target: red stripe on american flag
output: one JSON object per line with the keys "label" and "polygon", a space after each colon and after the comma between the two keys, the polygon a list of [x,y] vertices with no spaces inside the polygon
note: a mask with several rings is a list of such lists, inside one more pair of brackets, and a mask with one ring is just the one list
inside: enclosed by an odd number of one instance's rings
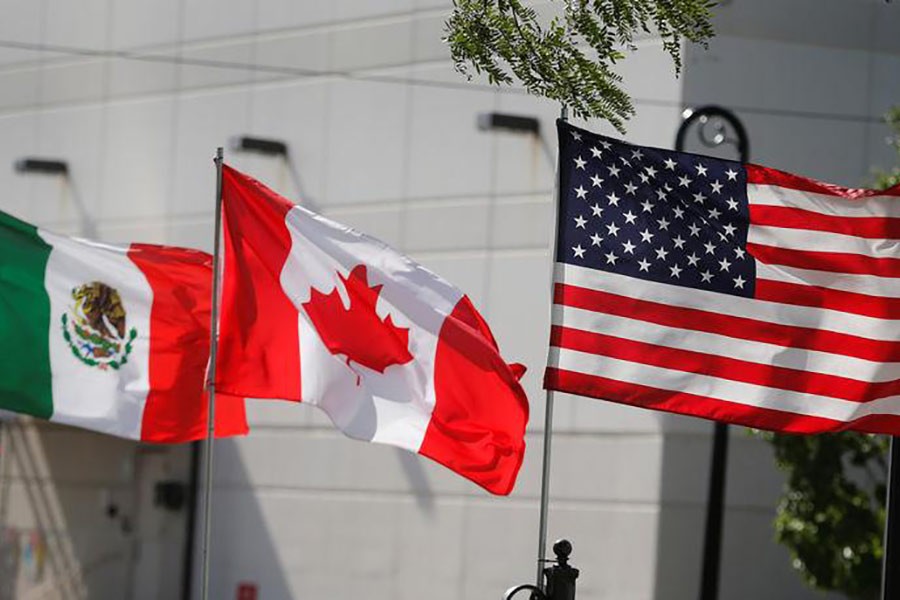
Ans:
{"label": "red stripe on american flag", "polygon": [[851,217],[825,214],[798,208],[750,204],[750,221],[753,225],[821,231],[872,239],[900,238],[900,219],[883,217]]}
{"label": "red stripe on american flag", "polygon": [[752,164],[746,164],[747,184],[770,185],[801,191],[851,199],[863,199],[875,196],[900,196],[900,184],[883,191],[864,189],[847,188],[840,186],[821,182],[775,169]]}
{"label": "red stripe on american flag", "polygon": [[826,309],[884,319],[900,319],[900,299],[877,296],[822,287],[769,280],[757,278],[754,297],[757,299],[786,304]]}
{"label": "red stripe on american flag", "polygon": [[787,347],[801,348],[881,362],[888,361],[900,361],[900,344],[829,331],[779,324],[750,318],[727,315],[696,309],[680,307],[610,293],[557,283],[554,290],[554,303],[561,305],[620,316],[671,327],[707,332],[744,340],[755,341]]}
{"label": "red stripe on american flag", "polygon": [[872,257],[859,254],[788,249],[748,242],[746,246],[747,251],[760,261],[769,264],[787,266],[804,269],[850,274],[872,275],[881,277],[900,278],[900,258],[880,257]]}
{"label": "red stripe on american flag", "polygon": [[772,388],[843,399],[855,402],[866,402],[900,394],[900,380],[873,383],[837,376],[755,363],[721,356],[636,341],[619,337],[553,325],[551,332],[551,345],[557,347],[685,372],[700,374]]}
{"label": "red stripe on american flag", "polygon": [[624,382],[613,379],[548,367],[545,372],[544,387],[630,405],[728,422],[740,423],[751,427],[793,433],[820,433],[830,431],[842,431],[851,429],[862,432],[893,435],[900,430],[900,415],[870,415],[846,422],[762,408],[691,394]]}

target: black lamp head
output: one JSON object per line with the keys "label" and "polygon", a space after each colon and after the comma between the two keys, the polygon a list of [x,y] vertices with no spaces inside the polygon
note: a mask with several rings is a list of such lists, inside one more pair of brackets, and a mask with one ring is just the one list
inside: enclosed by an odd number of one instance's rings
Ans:
{"label": "black lamp head", "polygon": [[535,135],[539,135],[540,131],[540,122],[537,118],[528,116],[506,114],[502,113],[491,112],[478,114],[477,121],[478,129],[483,131],[502,130],[519,133]]}
{"label": "black lamp head", "polygon": [[57,175],[68,175],[69,171],[68,162],[58,159],[50,159],[34,157],[28,157],[17,160],[14,164],[15,170],[20,173],[33,173]]}
{"label": "black lamp head", "polygon": [[287,143],[280,140],[262,138],[247,136],[235,136],[229,139],[229,143],[230,148],[235,151],[253,152],[271,156],[288,156],[288,147]]}

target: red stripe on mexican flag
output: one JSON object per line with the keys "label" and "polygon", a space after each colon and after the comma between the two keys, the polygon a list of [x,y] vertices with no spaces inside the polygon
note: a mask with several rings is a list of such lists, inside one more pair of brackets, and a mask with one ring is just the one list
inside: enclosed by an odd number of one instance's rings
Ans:
{"label": "red stripe on mexican flag", "polygon": [[[206,437],[207,403],[203,379],[208,358],[212,269],[209,255],[193,250],[149,245],[113,246],[56,235],[0,213],[0,342],[8,351],[0,366],[0,408],[123,437],[154,442],[182,442]],[[246,434],[243,399],[224,397],[217,401],[216,435]]]}
{"label": "red stripe on mexican flag", "polygon": [[488,327],[463,292],[381,242],[288,202],[256,181],[226,166],[223,174],[224,264],[217,389],[240,396],[294,400],[313,404],[324,410],[341,431],[352,438],[394,445],[431,458],[498,495],[511,492],[524,454],[524,432],[528,416],[527,398],[518,382],[522,369],[503,360]]}

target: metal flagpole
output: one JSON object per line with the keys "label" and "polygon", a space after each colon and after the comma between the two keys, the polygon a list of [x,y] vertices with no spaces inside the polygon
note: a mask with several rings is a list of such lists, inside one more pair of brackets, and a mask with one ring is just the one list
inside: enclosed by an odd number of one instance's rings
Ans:
{"label": "metal flagpole", "polygon": [[[700,592],[700,600],[717,600],[718,595],[721,558],[721,546],[724,517],[729,431],[728,423],[715,422],[706,513]],[[705,106],[698,109],[685,111],[683,121],[676,134],[675,151],[684,152],[687,131],[696,122],[700,123],[699,135],[702,143],[708,147],[715,147],[727,143],[734,144],[738,150],[740,163],[749,162],[749,140],[743,124],[732,111],[718,106]],[[719,121],[717,129],[712,136],[707,134],[706,128],[711,122],[711,118]],[[728,138],[721,120],[729,124],[733,130],[736,137],[732,140]]]}
{"label": "metal flagpole", "polygon": [[[543,443],[542,473],[540,507],[538,552],[536,572],[536,587],[543,589],[543,567],[546,560],[547,530],[549,495],[549,484],[552,432],[554,393],[551,389],[546,391]],[[553,253],[553,265],[555,265],[557,256],[558,219],[558,214],[560,203],[559,197],[561,192],[559,159],[557,157],[557,170],[555,186]],[[568,121],[568,111],[566,106],[562,106],[560,112],[560,120]],[[552,294],[552,275],[551,277],[551,296]]]}
{"label": "metal flagpole", "polygon": [[883,572],[881,600],[887,600],[894,599],[900,596],[900,549],[896,548],[900,540],[900,521],[897,517],[900,512],[900,472],[900,444],[897,437],[892,437],[890,445],[890,459],[887,491],[884,535]]}
{"label": "metal flagpole", "polygon": [[204,502],[204,535],[202,547],[202,575],[201,600],[208,600],[211,526],[212,475],[215,416],[215,386],[218,331],[220,247],[222,211],[222,171],[224,155],[223,148],[219,147],[216,153],[215,163],[216,167],[215,230],[214,237],[212,300],[210,335],[210,357],[206,385],[208,393],[207,435],[205,443],[205,479]]}

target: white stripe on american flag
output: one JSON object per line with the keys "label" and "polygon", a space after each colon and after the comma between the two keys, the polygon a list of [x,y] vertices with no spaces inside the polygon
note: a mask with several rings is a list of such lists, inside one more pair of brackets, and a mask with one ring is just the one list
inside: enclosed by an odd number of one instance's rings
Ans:
{"label": "white stripe on american flag", "polygon": [[900,218],[900,203],[896,196],[877,195],[862,199],[856,199],[791,189],[775,185],[755,184],[747,184],[747,191],[751,204],[763,206],[775,206],[797,208],[827,215],[847,217],[881,217]]}
{"label": "white stripe on american flag", "polygon": [[870,275],[849,274],[803,269],[793,267],[769,265],[757,262],[757,279],[821,287],[888,298],[900,298],[900,278],[881,277]]}
{"label": "white stripe on american flag", "polygon": [[845,422],[869,415],[884,413],[900,414],[900,397],[896,396],[862,403],[756,385],[695,373],[657,367],[636,362],[554,347],[550,352],[550,365],[561,365],[567,370],[592,375],[609,377],[613,376],[616,380],[632,384],[651,385],[655,388],[696,395],[743,405]]}
{"label": "white stripe on american flag", "polygon": [[750,225],[748,236],[748,242],[779,248],[808,251],[849,253],[878,258],[888,258],[900,261],[900,252],[898,252],[898,241],[889,239],[872,239],[828,232],[765,226]]}
{"label": "white stripe on american flag", "polygon": [[[897,342],[900,338],[900,322],[863,316],[824,309],[801,307],[734,296],[724,297],[719,293],[635,279],[630,277],[557,262],[555,269],[555,281],[566,284],[674,306],[798,327],[824,330],[888,342]],[[896,346],[900,350],[900,341]]]}
{"label": "white stripe on american flag", "polygon": [[854,379],[872,382],[885,382],[900,379],[900,362],[879,362],[811,350],[792,348],[746,339],[737,344],[732,337],[690,329],[688,323],[682,329],[594,311],[558,305],[554,307],[552,324],[582,331],[597,333],[654,344],[663,344],[668,347],[729,357],[748,362],[846,377],[851,374]]}

